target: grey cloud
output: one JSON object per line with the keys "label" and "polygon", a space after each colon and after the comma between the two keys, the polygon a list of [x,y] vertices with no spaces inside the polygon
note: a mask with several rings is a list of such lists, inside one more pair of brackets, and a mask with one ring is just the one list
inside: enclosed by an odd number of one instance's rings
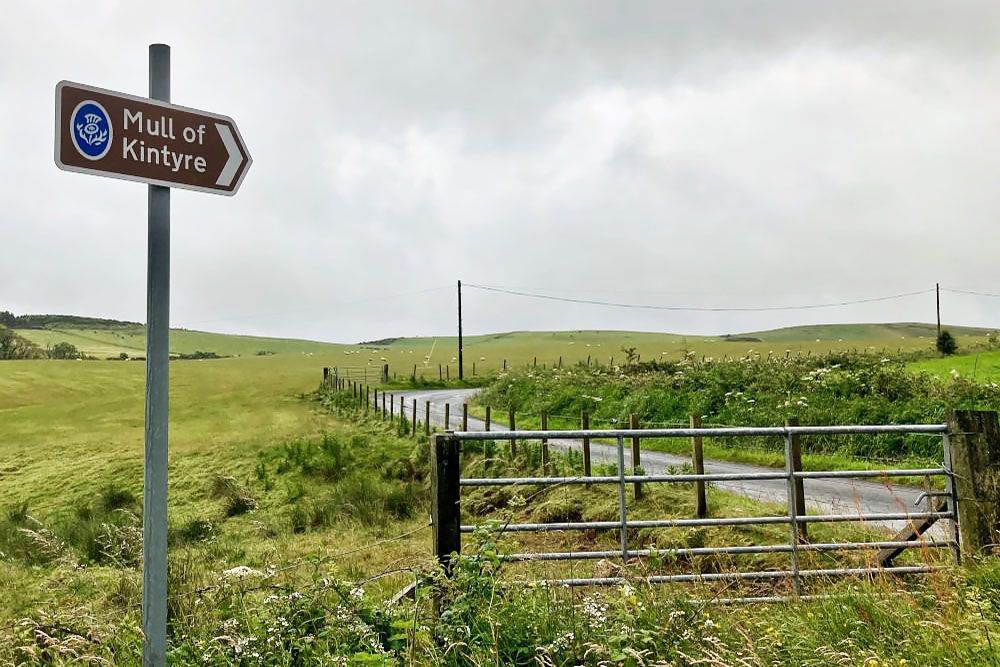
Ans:
{"label": "grey cloud", "polygon": [[[173,319],[176,326],[342,340],[452,331],[454,303],[448,289],[385,300],[380,297],[465,281],[542,287],[576,295],[611,293],[622,301],[746,306],[830,301],[928,288],[935,282],[1000,292],[994,260],[1000,139],[995,118],[1000,62],[994,53],[1000,10],[994,3],[870,2],[489,2],[173,3],[169,12],[145,3],[91,2],[83,24],[78,3],[22,3],[9,6],[0,33],[1,144],[0,305],[22,311],[69,312],[139,319],[144,315],[145,191],[141,186],[57,172],[51,161],[52,87],[62,77],[129,92],[145,91],[146,44],[162,40],[173,45],[174,101],[235,116],[256,160],[240,194],[232,200],[178,191],[174,196]],[[528,328],[631,328],[716,333],[816,321],[931,319],[933,301],[920,297],[874,305],[803,313],[733,314],[653,313],[556,304],[470,291],[467,308],[470,332]],[[945,319],[968,324],[997,324],[990,300],[949,296]]]}

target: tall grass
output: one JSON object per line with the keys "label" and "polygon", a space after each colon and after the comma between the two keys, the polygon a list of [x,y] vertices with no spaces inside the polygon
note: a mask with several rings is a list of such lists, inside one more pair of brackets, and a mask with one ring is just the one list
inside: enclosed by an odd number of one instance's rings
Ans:
{"label": "tall grass", "polygon": [[[521,370],[501,375],[480,394],[479,402],[505,410],[511,408],[536,415],[547,411],[552,425],[560,418],[577,420],[581,411],[589,411],[594,427],[626,423],[630,414],[636,414],[645,426],[686,425],[690,415],[700,415],[707,424],[751,426],[780,426],[788,417],[797,416],[803,424],[941,423],[952,408],[1000,409],[1000,385],[975,383],[959,378],[944,381],[925,374],[909,372],[901,361],[864,353],[833,353],[812,357],[750,355],[731,360],[689,358],[676,362],[638,364],[609,370],[578,366],[561,370]],[[815,436],[804,439],[808,452],[842,454],[875,459],[914,458],[933,460],[940,458],[940,441],[925,436],[896,434],[864,437]],[[742,440],[724,445],[738,447],[748,443],[757,448],[778,451],[782,445],[777,439]]]}

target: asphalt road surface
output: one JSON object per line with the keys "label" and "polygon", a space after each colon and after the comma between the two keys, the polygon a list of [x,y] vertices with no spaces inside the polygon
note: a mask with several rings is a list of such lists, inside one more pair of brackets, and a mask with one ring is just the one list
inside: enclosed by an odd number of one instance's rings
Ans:
{"label": "asphalt road surface", "polygon": [[[847,479],[805,479],[804,486],[807,509],[812,513],[847,514],[905,513],[926,511],[926,504],[922,502],[919,508],[914,504],[922,490],[912,487],[865,480]],[[417,400],[419,421],[424,419],[425,401],[431,401],[431,424],[443,428],[445,405],[450,403],[451,429],[460,428],[461,406],[475,395],[477,389],[445,389],[441,390],[411,390],[395,392],[397,404],[400,396],[406,396],[406,413],[410,414],[413,399]],[[750,480],[746,481],[711,482],[712,486],[766,502],[787,504],[787,483],[783,480]],[[665,473],[669,467],[677,468],[690,462],[690,458],[643,449],[641,459],[643,469],[649,474]],[[705,473],[746,473],[775,472],[774,468],[705,459]],[[591,442],[591,456],[594,463],[617,463],[617,448],[611,445]],[[574,440],[550,440],[549,445],[553,451],[574,449],[581,450],[583,442]],[[484,430],[483,420],[469,416],[469,430]],[[897,530],[905,526],[903,521],[883,522],[886,527]],[[493,419],[491,427],[492,431],[506,431],[507,427]],[[626,465],[631,467],[631,450],[627,445],[625,453]],[[939,523],[932,532],[937,536],[944,536],[943,526]]]}

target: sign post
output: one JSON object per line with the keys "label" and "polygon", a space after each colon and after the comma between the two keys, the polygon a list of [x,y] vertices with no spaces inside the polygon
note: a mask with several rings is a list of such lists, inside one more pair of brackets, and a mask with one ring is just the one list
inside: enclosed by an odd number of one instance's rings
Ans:
{"label": "sign post", "polygon": [[174,187],[230,196],[237,192],[252,161],[234,121],[229,117],[170,104],[170,47],[162,43],[149,46],[149,98],[144,98],[65,81],[56,85],[55,163],[63,170],[148,183],[147,328],[143,514],[143,583],[142,616],[144,667],[163,667],[166,662],[167,608],[167,534],[170,242],[170,188]]}
{"label": "sign post", "polygon": [[[147,667],[165,666],[167,611],[167,512],[169,337],[170,225],[170,187],[149,184],[148,189],[147,300],[145,430],[143,540],[143,583],[142,618],[144,637],[143,663]],[[154,44],[149,46],[149,94],[152,99],[170,102],[170,50],[168,45]]]}

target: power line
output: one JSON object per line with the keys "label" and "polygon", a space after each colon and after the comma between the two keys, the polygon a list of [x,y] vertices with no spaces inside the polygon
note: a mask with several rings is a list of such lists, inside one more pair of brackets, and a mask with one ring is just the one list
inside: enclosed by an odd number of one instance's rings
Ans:
{"label": "power line", "polygon": [[1000,294],[958,289],[954,288],[941,288],[943,291],[962,294],[989,297],[996,298],[1000,298]]}
{"label": "power line", "polygon": [[847,301],[825,303],[783,306],[739,307],[711,307],[677,306],[622,303],[606,301],[563,297],[507,289],[496,287],[464,283],[466,287],[518,296],[563,302],[633,309],[672,311],[711,312],[757,312],[803,310],[853,305],[880,302],[926,294],[933,292],[934,288],[905,293]]}

